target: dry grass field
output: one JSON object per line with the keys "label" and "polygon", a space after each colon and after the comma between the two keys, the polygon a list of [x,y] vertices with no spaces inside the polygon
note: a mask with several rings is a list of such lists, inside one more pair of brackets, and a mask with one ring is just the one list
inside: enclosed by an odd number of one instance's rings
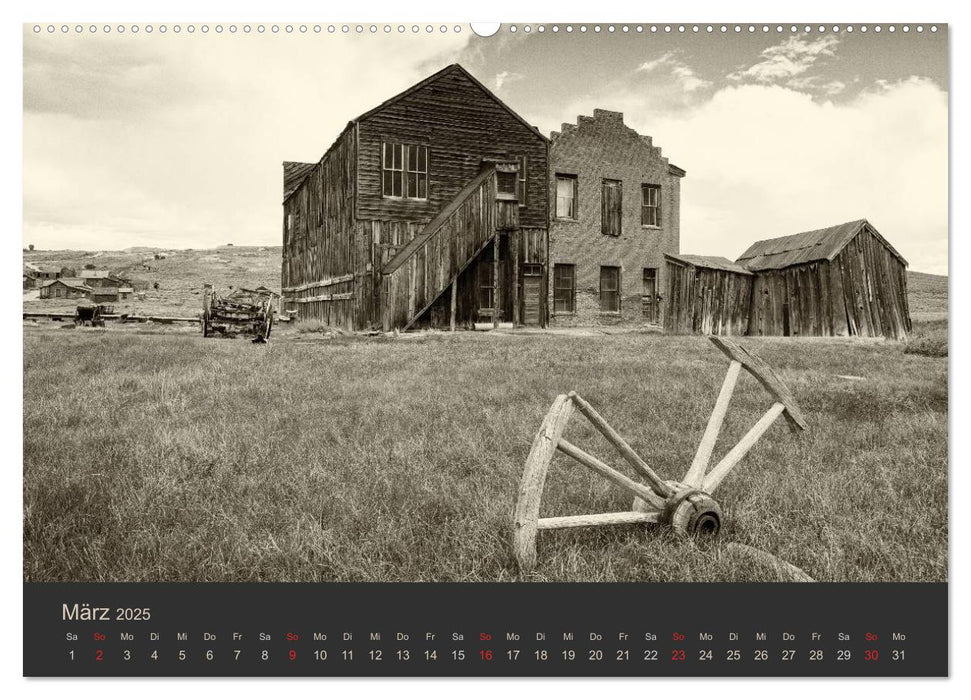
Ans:
{"label": "dry grass field", "polygon": [[[44,323],[24,325],[24,574],[27,581],[520,581],[508,552],[509,521],[518,482],[532,438],[555,395],[575,389],[592,403],[664,477],[682,476],[705,425],[728,361],[704,339],[639,332],[593,337],[480,333],[443,333],[367,338],[284,332],[262,347],[240,340],[203,339],[195,327],[73,329]],[[743,339],[744,344],[763,356],[790,386],[811,424],[810,432],[793,436],[779,420],[717,492],[727,516],[722,538],[764,549],[827,581],[943,581],[947,575],[947,359],[895,342],[823,339]],[[743,581],[772,579],[764,565],[674,537],[656,526],[541,533],[536,581]],[[561,456],[550,469],[543,515],[627,509],[625,494]],[[716,457],[757,419],[769,400],[751,376],[741,378]],[[577,416],[566,431],[568,439],[628,473],[626,464]],[[946,324],[923,332],[946,336]]]}

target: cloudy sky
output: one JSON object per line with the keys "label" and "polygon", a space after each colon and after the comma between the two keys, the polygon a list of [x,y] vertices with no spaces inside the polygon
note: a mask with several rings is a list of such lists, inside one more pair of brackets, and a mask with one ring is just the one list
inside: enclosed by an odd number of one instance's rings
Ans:
{"label": "cloudy sky", "polygon": [[626,124],[649,136],[688,174],[682,184],[682,252],[737,256],[752,241],[861,218],[869,219],[919,271],[947,273],[947,36],[943,27],[936,33],[813,32],[693,33],[578,31],[540,32],[507,31],[486,39],[462,33],[350,35],[222,32],[74,34],[24,32],[24,242],[43,248],[119,249],[131,246],[204,247],[226,244],[280,244],[282,160],[317,161],[348,120],[449,63],[460,62],[518,112],[547,133],[599,107],[625,112]]}

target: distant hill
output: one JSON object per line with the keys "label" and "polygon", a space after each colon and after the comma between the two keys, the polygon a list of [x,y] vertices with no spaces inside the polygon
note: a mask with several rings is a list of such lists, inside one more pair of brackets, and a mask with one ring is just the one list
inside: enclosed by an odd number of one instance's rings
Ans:
{"label": "distant hill", "polygon": [[909,305],[911,313],[946,313],[948,309],[948,277],[943,275],[937,275],[912,271],[908,271],[908,293]]}
{"label": "distant hill", "polygon": [[[144,290],[144,299],[136,298],[114,305],[119,312],[171,315],[191,315],[201,312],[203,284],[214,284],[217,293],[226,294],[231,286],[253,288],[264,286],[279,293],[282,256],[281,246],[234,246],[203,250],[146,249],[142,247],[121,251],[38,251],[23,253],[23,262],[81,269],[88,263],[99,269],[107,269],[133,280],[137,290]],[[60,299],[37,299],[35,293],[25,294],[24,309],[40,311],[73,309],[76,303]],[[155,252],[165,253],[164,259],[155,259]]]}

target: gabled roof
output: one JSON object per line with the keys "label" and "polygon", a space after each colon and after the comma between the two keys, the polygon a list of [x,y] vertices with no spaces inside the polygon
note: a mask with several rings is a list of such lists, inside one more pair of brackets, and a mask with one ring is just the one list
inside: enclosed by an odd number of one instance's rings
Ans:
{"label": "gabled roof", "polygon": [[735,273],[747,275],[754,274],[744,267],[726,258],[718,256],[710,256],[666,253],[665,257],[675,261],[698,267],[728,271]]}
{"label": "gabled roof", "polygon": [[290,195],[297,190],[316,165],[316,163],[308,163],[283,161],[284,175],[283,194],[284,202]]}
{"label": "gabled roof", "polygon": [[761,240],[751,245],[736,261],[752,271],[783,268],[815,261],[834,259],[850,241],[866,227],[872,233],[906,266],[907,262],[879,233],[867,220],[861,219],[830,227],[777,238]]}
{"label": "gabled roof", "polygon": [[48,287],[59,284],[72,288],[87,292],[93,292],[92,288],[80,282],[70,278],[61,278],[59,279],[51,280],[47,281],[40,285],[41,288]]}
{"label": "gabled roof", "polygon": [[[457,72],[468,78],[472,83],[478,87],[497,104],[543,141],[548,143],[549,139],[520,115],[514,111],[458,63],[449,65],[376,106],[348,122],[347,126],[341,132],[317,163],[310,164],[295,162],[284,162],[284,193],[283,202],[285,203],[293,193],[297,191],[313,168],[325,159],[346,131],[360,122],[451,73]],[[288,164],[294,173],[292,179],[292,187],[287,184],[287,172]],[[307,168],[301,174],[297,175],[301,167]]]}
{"label": "gabled roof", "polygon": [[458,63],[449,65],[398,94],[390,98],[351,121],[359,122],[365,119],[447,75],[454,72],[458,72],[467,78],[501,107],[544,141],[548,141],[547,137],[507,105],[463,67]]}

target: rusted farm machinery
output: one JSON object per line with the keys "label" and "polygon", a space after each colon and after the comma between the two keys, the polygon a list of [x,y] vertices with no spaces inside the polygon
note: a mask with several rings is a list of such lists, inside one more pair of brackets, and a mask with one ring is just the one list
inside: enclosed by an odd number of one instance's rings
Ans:
{"label": "rusted farm machinery", "polygon": [[[534,440],[525,465],[514,513],[513,530],[513,553],[521,569],[527,572],[536,565],[536,538],[539,530],[644,523],[661,523],[684,535],[717,535],[721,528],[723,512],[712,495],[728,474],[744,457],[780,415],[784,415],[793,432],[806,429],[807,423],[788,389],[762,359],[727,338],[709,336],[710,341],[730,359],[729,367],[703,436],[688,470],[680,480],[664,480],[649,466],[591,405],[575,392],[557,396]],[[549,466],[556,452],[566,455],[629,493],[634,498],[632,510],[623,512],[539,518],[539,509]],[[762,417],[710,471],[708,466],[740,372],[744,368],[763,386],[775,402]],[[617,449],[645,483],[635,481],[564,439],[563,434],[575,408]]]}
{"label": "rusted farm machinery", "polygon": [[217,334],[229,337],[234,337],[241,334],[253,335],[253,343],[262,343],[267,341],[272,331],[275,295],[272,291],[262,289],[254,290],[239,288],[224,297],[217,297],[212,285],[205,285],[203,303],[202,326],[204,338]]}

